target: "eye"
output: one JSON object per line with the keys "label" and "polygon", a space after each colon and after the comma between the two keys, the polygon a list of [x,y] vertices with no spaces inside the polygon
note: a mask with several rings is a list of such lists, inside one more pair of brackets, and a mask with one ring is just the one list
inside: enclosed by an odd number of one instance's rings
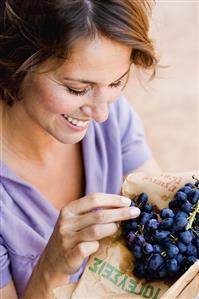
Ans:
{"label": "eye", "polygon": [[116,88],[121,86],[122,85],[122,81],[121,80],[115,83],[113,83],[109,86],[112,88]]}
{"label": "eye", "polygon": [[86,89],[79,91],[72,89],[68,87],[67,86],[67,91],[71,94],[78,96],[82,96],[85,95],[88,90],[89,89]]}

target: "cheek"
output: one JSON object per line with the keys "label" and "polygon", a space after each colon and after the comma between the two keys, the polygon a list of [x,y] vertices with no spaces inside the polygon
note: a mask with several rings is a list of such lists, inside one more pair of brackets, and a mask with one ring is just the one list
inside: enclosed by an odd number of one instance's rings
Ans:
{"label": "cheek", "polygon": [[77,108],[78,103],[72,99],[71,98],[62,87],[58,87],[42,86],[43,87],[39,89],[39,94],[38,99],[44,110],[48,111],[55,114],[62,114],[68,112],[66,111],[71,111],[76,108]]}

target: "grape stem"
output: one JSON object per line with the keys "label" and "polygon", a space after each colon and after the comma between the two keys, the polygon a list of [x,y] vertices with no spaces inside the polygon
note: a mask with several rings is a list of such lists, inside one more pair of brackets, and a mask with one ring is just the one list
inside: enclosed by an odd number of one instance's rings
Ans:
{"label": "grape stem", "polygon": [[170,236],[171,239],[174,243],[178,241],[178,238],[174,237],[171,233]]}
{"label": "grape stem", "polygon": [[164,251],[162,251],[161,254],[164,258],[165,257],[167,256],[167,253]]}
{"label": "grape stem", "polygon": [[195,208],[194,209],[189,215],[189,219],[188,217],[189,220],[187,226],[186,225],[186,230],[187,230],[191,229],[194,221],[196,217],[197,213],[199,213],[199,199],[198,201]]}
{"label": "grape stem", "polygon": [[195,175],[192,175],[192,178],[197,181],[199,181],[199,178],[196,178]]}

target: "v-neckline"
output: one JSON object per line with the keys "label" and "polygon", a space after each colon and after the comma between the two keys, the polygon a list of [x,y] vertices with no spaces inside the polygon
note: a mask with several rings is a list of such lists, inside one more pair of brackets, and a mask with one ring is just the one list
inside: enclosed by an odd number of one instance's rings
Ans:
{"label": "v-neckline", "polygon": [[[38,194],[37,198],[38,197],[42,200],[45,207],[49,207],[52,212],[53,210],[57,217],[60,212],[60,210],[54,206],[42,192],[36,187],[32,184],[26,181],[18,175],[15,172],[15,171],[2,160],[0,160],[0,174],[5,177],[25,186],[31,189],[36,194]],[[87,189],[88,184],[87,179],[88,175],[87,174],[87,159],[85,159],[85,149],[84,149],[86,145],[85,144],[84,139],[81,141],[82,157],[84,172],[85,181],[84,196],[85,194],[86,196],[88,187]]]}

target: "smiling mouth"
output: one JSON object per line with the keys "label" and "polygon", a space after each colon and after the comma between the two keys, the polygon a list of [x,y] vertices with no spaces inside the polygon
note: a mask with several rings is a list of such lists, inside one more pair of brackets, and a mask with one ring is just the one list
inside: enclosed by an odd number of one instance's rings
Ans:
{"label": "smiling mouth", "polygon": [[75,119],[77,118],[72,118],[72,117],[65,114],[62,114],[63,117],[69,122],[75,126],[83,128],[86,127],[89,122],[90,121],[86,121]]}

